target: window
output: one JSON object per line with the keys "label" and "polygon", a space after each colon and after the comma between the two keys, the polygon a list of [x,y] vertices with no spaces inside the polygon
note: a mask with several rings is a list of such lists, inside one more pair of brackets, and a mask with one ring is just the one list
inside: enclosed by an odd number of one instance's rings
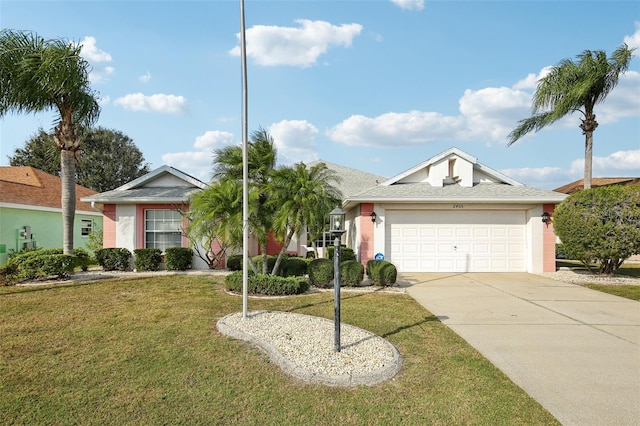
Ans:
{"label": "window", "polygon": [[182,217],[180,213],[174,210],[145,210],[145,248],[158,248],[164,252],[166,248],[175,247],[181,247],[182,233]]}
{"label": "window", "polygon": [[81,236],[84,237],[88,237],[91,232],[92,232],[93,226],[93,221],[89,219],[82,219],[81,222]]}

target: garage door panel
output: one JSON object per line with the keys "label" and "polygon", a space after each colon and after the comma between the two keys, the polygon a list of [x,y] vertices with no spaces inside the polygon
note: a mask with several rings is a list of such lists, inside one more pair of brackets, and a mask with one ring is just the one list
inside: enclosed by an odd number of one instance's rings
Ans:
{"label": "garage door panel", "polygon": [[524,211],[509,211],[505,212],[481,211],[387,211],[386,233],[391,236],[387,243],[387,258],[398,266],[400,272],[518,272],[526,270],[526,215]]}

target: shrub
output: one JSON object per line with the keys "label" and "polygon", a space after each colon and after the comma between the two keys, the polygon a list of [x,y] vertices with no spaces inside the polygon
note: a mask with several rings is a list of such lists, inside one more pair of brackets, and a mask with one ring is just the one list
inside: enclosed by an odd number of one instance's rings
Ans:
{"label": "shrub", "polygon": [[135,258],[134,263],[137,271],[157,271],[162,260],[162,250],[155,248],[144,248],[140,249],[135,249],[134,252]]}
{"label": "shrub", "polygon": [[[283,295],[300,294],[306,292],[309,288],[309,284],[307,280],[301,277],[283,277],[261,274],[249,274],[248,279],[248,293],[254,294],[271,295]],[[242,271],[236,271],[229,275],[225,278],[226,288],[231,291],[242,292]]]}
{"label": "shrub", "polygon": [[285,277],[294,276],[304,276],[307,274],[308,266],[309,262],[302,258],[298,257],[284,257],[280,266],[280,270],[278,275]]}
{"label": "shrub", "polygon": [[[37,249],[31,249],[20,252],[11,256],[10,261],[19,265],[25,261],[34,257],[54,255],[59,255],[63,254],[63,248],[49,248],[45,249],[39,248]],[[88,252],[82,248],[75,248],[73,251],[73,267],[79,267],[85,272],[91,262],[91,258]]]}
{"label": "shrub", "polygon": [[61,254],[40,254],[35,256],[31,256],[21,261],[19,265],[19,278],[28,280],[53,276],[60,278],[67,278],[74,268],[74,256]]}
{"label": "shrub", "polygon": [[[354,252],[353,249],[347,247],[341,246],[340,249],[340,263],[351,260],[356,260],[356,257]],[[329,259],[333,259],[335,250],[335,246],[328,246],[327,251]]]}
{"label": "shrub", "polygon": [[316,287],[323,288],[327,288],[331,286],[331,282],[334,277],[334,265],[332,260],[320,258],[321,259],[315,259],[310,262],[308,266],[308,272],[310,284]]}
{"label": "shrub", "polygon": [[563,244],[556,244],[555,247],[556,252],[555,250],[556,256],[555,254],[556,259],[569,259],[569,257],[567,256],[565,248]]}
{"label": "shrub", "polygon": [[88,267],[91,262],[91,258],[89,252],[82,248],[76,248],[73,250],[74,260],[74,267],[80,267],[82,271],[87,271]]}
{"label": "shrub", "polygon": [[562,241],[564,251],[566,256],[580,261],[591,270],[591,263],[596,262],[600,273],[614,274],[627,258],[640,252],[640,185],[614,186],[593,188],[573,194],[556,207],[553,220],[555,232]]}
{"label": "shrub", "polygon": [[130,264],[131,252],[125,248],[104,248],[96,251],[96,259],[99,265],[106,271],[116,270],[125,271],[129,269]]}
{"label": "shrub", "polygon": [[340,268],[341,270],[341,286],[360,286],[363,280],[364,276],[364,268],[362,264],[355,260],[348,260],[350,261],[341,262]]}
{"label": "shrub", "polygon": [[397,269],[392,263],[382,260],[371,260],[367,262],[367,273],[369,278],[374,285],[386,286],[394,284],[397,279]]}
{"label": "shrub", "polygon": [[243,261],[243,257],[242,253],[237,255],[232,255],[228,257],[227,256],[226,264],[226,268],[231,271],[238,271],[242,270]]}
{"label": "shrub", "polygon": [[[263,271],[263,260],[264,260],[262,255],[258,255],[251,258],[254,263],[259,274]],[[277,257],[278,256],[271,255],[267,256],[267,273],[270,273],[272,271],[276,261]]]}
{"label": "shrub", "polygon": [[15,284],[19,279],[19,268],[17,264],[9,262],[0,268],[0,285],[7,286]]}
{"label": "shrub", "polygon": [[165,252],[165,268],[168,270],[175,270],[184,271],[188,269],[191,269],[192,265],[193,252],[191,248],[185,247],[173,247],[171,248],[167,248]]}

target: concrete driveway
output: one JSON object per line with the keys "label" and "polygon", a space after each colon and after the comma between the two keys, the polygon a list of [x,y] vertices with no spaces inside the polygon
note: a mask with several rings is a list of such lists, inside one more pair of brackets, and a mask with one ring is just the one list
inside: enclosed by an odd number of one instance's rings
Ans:
{"label": "concrete driveway", "polygon": [[640,303],[599,292],[577,285],[556,281],[532,274],[520,273],[406,274],[399,274],[398,282],[411,296],[474,347],[565,425],[640,425]]}

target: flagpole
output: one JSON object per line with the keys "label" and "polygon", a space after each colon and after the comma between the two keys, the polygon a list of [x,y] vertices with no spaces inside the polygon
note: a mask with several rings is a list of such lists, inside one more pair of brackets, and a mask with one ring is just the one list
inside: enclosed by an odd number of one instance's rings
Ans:
{"label": "flagpole", "polygon": [[242,78],[242,156],[243,163],[242,210],[243,243],[242,244],[243,249],[242,288],[242,317],[247,318],[248,280],[248,258],[249,254],[248,245],[249,240],[248,201],[248,109],[247,105],[248,101],[247,77],[245,27],[244,4],[244,0],[240,0],[240,21],[241,29],[240,33]]}

